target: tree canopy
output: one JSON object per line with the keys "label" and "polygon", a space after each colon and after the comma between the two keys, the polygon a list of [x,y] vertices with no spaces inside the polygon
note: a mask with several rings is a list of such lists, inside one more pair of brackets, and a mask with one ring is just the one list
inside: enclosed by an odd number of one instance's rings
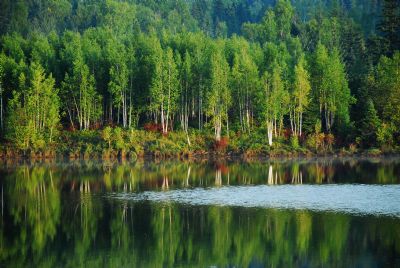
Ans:
{"label": "tree canopy", "polygon": [[179,128],[188,133],[190,129],[213,132],[217,141],[223,136],[261,131],[271,146],[274,139],[289,135],[299,138],[314,134],[315,126],[321,122],[322,133],[335,135],[342,141],[355,142],[366,124],[375,124],[376,137],[382,126],[390,126],[390,138],[398,142],[400,134],[399,58],[399,2],[394,0],[370,1],[291,1],[287,0],[269,1],[220,0],[216,1],[152,1],[130,0],[77,1],[73,0],[32,2],[23,0],[6,1],[0,3],[0,102],[1,136],[14,143],[21,149],[40,148],[42,144],[53,143],[60,129],[87,130],[117,125],[127,129],[140,128],[149,123],[159,125],[164,135]]}

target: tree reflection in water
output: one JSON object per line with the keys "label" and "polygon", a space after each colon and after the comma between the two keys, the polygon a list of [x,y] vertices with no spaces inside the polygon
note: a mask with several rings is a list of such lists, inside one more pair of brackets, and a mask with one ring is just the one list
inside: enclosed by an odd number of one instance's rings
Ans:
{"label": "tree reflection in water", "polygon": [[24,266],[63,266],[73,267],[86,266],[126,266],[149,267],[194,266],[202,267],[214,265],[223,267],[233,265],[243,267],[252,265],[293,267],[304,266],[363,266],[367,261],[367,266],[397,266],[400,253],[400,220],[395,218],[285,210],[244,208],[221,206],[192,206],[180,205],[170,202],[159,203],[142,201],[138,202],[112,199],[103,194],[115,192],[166,191],[177,188],[208,187],[220,187],[228,185],[326,183],[399,183],[400,165],[397,161],[379,162],[357,162],[328,160],[326,161],[308,161],[288,162],[282,161],[245,163],[241,162],[200,164],[180,162],[146,163],[119,163],[109,164],[89,162],[54,165],[50,164],[3,165],[1,169],[2,205],[0,232],[0,266]]}

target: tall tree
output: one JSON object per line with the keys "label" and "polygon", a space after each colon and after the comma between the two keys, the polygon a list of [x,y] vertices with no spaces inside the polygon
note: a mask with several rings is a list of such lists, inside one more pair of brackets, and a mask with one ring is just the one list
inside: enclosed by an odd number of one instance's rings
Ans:
{"label": "tall tree", "polygon": [[383,55],[374,73],[370,77],[369,82],[371,94],[376,104],[376,108],[381,117],[385,122],[393,124],[398,132],[400,129],[400,60],[400,52],[396,52],[391,59]]}
{"label": "tall tree", "polygon": [[213,125],[215,138],[217,142],[221,140],[222,127],[225,122],[228,130],[228,110],[231,104],[231,98],[228,86],[229,66],[223,54],[219,51],[215,51],[211,57],[211,77],[210,86],[207,97],[207,109],[206,113],[208,117],[210,117]]}
{"label": "tall tree", "polygon": [[400,2],[397,0],[383,0],[381,20],[379,24],[378,28],[382,33],[387,40],[389,44],[389,55],[391,55],[395,50],[400,49]]}
{"label": "tall tree", "polygon": [[295,66],[294,75],[294,80],[292,97],[291,104],[291,124],[292,132],[294,136],[302,136],[303,114],[309,104],[310,100],[309,94],[311,90],[310,77],[306,68],[306,64],[304,56],[302,55],[299,60],[298,64]]}
{"label": "tall tree", "polygon": [[62,84],[63,103],[67,110],[72,128],[75,124],[75,119],[78,123],[80,130],[88,130],[101,116],[102,111],[101,98],[97,93],[95,89],[95,85],[94,76],[89,73],[89,69],[87,65],[83,63],[82,59],[74,61],[73,66],[72,74],[67,74]]}
{"label": "tall tree", "polygon": [[263,108],[263,113],[266,121],[267,127],[268,142],[270,146],[273,144],[273,136],[280,136],[283,125],[283,117],[287,114],[290,98],[288,91],[286,89],[281,77],[281,67],[275,63],[273,69],[272,74],[265,73],[263,77],[264,81]]}
{"label": "tall tree", "polygon": [[179,77],[181,85],[180,104],[180,115],[181,127],[187,134],[189,125],[189,117],[191,113],[192,108],[192,92],[191,90],[193,81],[192,80],[193,75],[192,72],[192,60],[190,54],[186,49],[183,60],[180,67],[180,75]]}
{"label": "tall tree", "polygon": [[315,98],[319,100],[320,114],[324,121],[324,126],[327,132],[331,132],[332,127],[336,119],[339,119],[340,123],[347,124],[349,121],[349,107],[352,102],[353,104],[353,99],[350,94],[350,89],[349,89],[344,65],[341,60],[338,49],[334,49],[330,55],[325,47],[320,42],[314,55],[313,78],[313,89]]}
{"label": "tall tree", "polygon": [[56,89],[54,87],[55,82],[51,75],[46,77],[44,70],[38,63],[32,63],[29,69],[30,86],[25,89],[25,79],[23,75],[20,78],[21,83],[20,90],[13,92],[13,98],[10,100],[8,108],[7,138],[15,144],[20,149],[27,149],[32,147],[39,149],[44,148],[46,143],[52,143],[59,123],[59,100]]}
{"label": "tall tree", "polygon": [[176,110],[179,96],[178,70],[175,61],[172,49],[168,48],[164,51],[161,50],[161,56],[158,63],[155,67],[155,72],[154,74],[150,92],[151,94],[151,106],[155,113],[159,115],[163,133],[165,134],[168,133],[169,127],[173,114]]}
{"label": "tall tree", "polygon": [[241,46],[239,52],[235,53],[231,75],[231,90],[234,95],[238,105],[236,108],[239,114],[239,119],[241,130],[246,132],[250,132],[252,125],[254,114],[254,107],[257,88],[259,87],[258,68],[249,54],[248,50],[248,46]]}

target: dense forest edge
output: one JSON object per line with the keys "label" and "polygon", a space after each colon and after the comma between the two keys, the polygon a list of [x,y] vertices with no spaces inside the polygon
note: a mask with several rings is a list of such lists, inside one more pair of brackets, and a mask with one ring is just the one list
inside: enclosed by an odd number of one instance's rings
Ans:
{"label": "dense forest edge", "polygon": [[0,158],[51,158],[62,155],[71,158],[134,158],[149,155],[160,157],[225,156],[288,156],[332,154],[346,155],[363,154],[369,155],[396,154],[400,152],[400,0],[353,1],[325,0],[310,1],[262,0],[165,0],[88,1],[68,0],[17,1],[5,0],[0,2]]}

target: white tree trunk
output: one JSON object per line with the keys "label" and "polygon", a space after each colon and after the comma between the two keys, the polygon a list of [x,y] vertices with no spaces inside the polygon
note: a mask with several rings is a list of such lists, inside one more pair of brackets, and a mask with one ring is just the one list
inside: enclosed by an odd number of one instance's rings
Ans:
{"label": "white tree trunk", "polygon": [[272,146],[273,142],[273,138],[274,126],[273,121],[268,121],[267,124],[267,130],[268,140],[269,146]]}

